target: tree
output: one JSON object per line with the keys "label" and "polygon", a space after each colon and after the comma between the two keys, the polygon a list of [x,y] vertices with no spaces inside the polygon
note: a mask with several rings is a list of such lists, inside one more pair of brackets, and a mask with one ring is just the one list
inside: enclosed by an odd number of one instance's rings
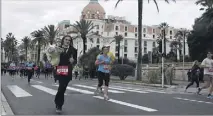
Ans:
{"label": "tree", "polygon": [[76,21],[76,24],[70,26],[72,26],[78,31],[76,32],[81,34],[80,35],[83,41],[83,53],[84,55],[86,51],[86,47],[87,37],[90,33],[90,36],[92,33],[92,35],[96,34],[97,36],[97,33],[90,32],[97,26],[94,26],[92,22],[93,21],[87,21],[83,19],[79,20],[81,21]]}
{"label": "tree", "polygon": [[[190,32],[189,30],[185,29],[181,29],[180,31],[179,29],[175,36],[176,37],[178,42],[179,42],[179,57],[180,57],[181,57],[181,53],[182,55],[181,50],[182,46],[181,41],[183,41],[183,55],[185,58],[185,45],[186,39]],[[181,59],[181,58],[178,58],[180,59]]]}
{"label": "tree", "polygon": [[47,43],[47,42],[44,37],[44,32],[40,30],[37,30],[33,32],[32,31],[31,36],[35,38],[34,39],[33,38],[32,43],[36,44],[37,42],[38,46],[38,51],[37,52],[38,54],[37,57],[38,55],[37,60],[37,64],[39,64],[40,60],[40,55],[42,43],[45,44],[43,43]]}
{"label": "tree", "polygon": [[15,37],[12,33],[8,33],[6,36],[6,40],[4,41],[4,45],[5,51],[7,55],[6,56],[8,57],[8,61],[13,60],[15,59],[13,59],[14,57],[12,56],[16,55],[14,53],[16,49],[17,41]]}
{"label": "tree", "polygon": [[30,39],[28,36],[25,36],[22,40],[24,46],[25,52],[25,60],[27,61],[28,48],[29,48],[31,40]]}
{"label": "tree", "polygon": [[[164,48],[164,51],[162,53],[166,54],[166,40],[167,42],[166,35],[166,30],[168,29],[169,25],[165,22],[164,22],[159,25],[159,29],[161,29],[161,33],[162,37],[161,35],[162,39],[161,37],[162,41],[164,38],[164,42],[163,40],[164,43],[164,47],[163,45]],[[162,49],[162,48],[161,47],[161,49]]]}
{"label": "tree", "polygon": [[120,64],[119,60],[120,62],[120,43],[123,39],[123,36],[121,35],[117,35],[115,36],[114,36],[116,44],[118,44],[118,47],[116,48],[118,52],[118,61]]}
{"label": "tree", "polygon": [[213,7],[212,9],[213,1],[211,0],[199,0],[195,3],[198,5],[199,5],[203,6],[206,10],[201,16],[196,19],[195,18],[195,22],[193,26],[193,29],[189,35],[187,39],[187,43],[188,42],[190,56],[192,60],[197,60],[202,61],[206,56],[206,52],[210,50],[213,52],[213,32],[212,34],[213,28]]}
{"label": "tree", "polygon": [[57,28],[53,25],[47,25],[49,26],[45,26],[44,29],[42,29],[44,32],[44,36],[50,44],[51,45],[53,45],[56,41],[56,36],[57,36],[59,32],[58,28]]}

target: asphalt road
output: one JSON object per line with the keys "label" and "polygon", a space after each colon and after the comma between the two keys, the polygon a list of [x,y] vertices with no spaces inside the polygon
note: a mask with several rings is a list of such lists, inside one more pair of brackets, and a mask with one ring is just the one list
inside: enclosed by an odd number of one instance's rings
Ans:
{"label": "asphalt road", "polygon": [[[66,93],[65,99],[65,103],[63,107],[63,111],[62,115],[158,115],[212,115],[213,113],[212,106],[213,108],[213,99],[208,99],[203,95],[196,95],[193,93],[190,94],[186,93],[186,94],[175,92],[169,92],[165,90],[155,88],[147,87],[143,87],[138,85],[134,85],[117,83],[110,83],[111,88],[109,92],[109,97],[112,98],[108,101],[103,100],[102,95],[98,96],[94,96],[93,93],[97,84],[97,81],[87,79],[89,80],[74,80],[69,83]],[[55,107],[54,100],[55,94],[57,90],[57,84],[54,84],[54,80],[50,78],[46,81],[43,76],[39,79],[33,78],[30,85],[27,83],[27,79],[21,79],[20,77],[16,77],[14,81],[8,76],[2,76],[2,91],[4,94],[15,115],[55,115]]]}

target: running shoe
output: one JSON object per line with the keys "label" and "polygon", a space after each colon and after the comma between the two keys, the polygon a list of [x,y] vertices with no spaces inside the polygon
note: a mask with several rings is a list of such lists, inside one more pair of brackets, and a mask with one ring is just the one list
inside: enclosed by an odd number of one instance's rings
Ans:
{"label": "running shoe", "polygon": [[210,95],[206,98],[211,99],[213,99],[213,96],[211,95]]}

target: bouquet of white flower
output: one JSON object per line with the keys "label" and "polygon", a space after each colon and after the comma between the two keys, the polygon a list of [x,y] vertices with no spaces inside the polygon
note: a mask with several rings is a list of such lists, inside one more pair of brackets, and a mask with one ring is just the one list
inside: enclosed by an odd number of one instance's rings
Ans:
{"label": "bouquet of white flower", "polygon": [[64,50],[58,46],[54,45],[49,45],[48,50],[47,48],[47,53],[48,59],[53,66],[57,66],[60,60],[60,53]]}

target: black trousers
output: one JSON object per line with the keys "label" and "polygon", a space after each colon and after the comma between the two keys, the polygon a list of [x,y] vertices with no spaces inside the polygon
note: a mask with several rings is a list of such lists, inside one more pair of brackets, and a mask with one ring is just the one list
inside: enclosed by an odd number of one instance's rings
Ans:
{"label": "black trousers", "polygon": [[33,75],[33,71],[29,70],[28,71],[28,82],[30,82],[30,78],[31,79]]}
{"label": "black trousers", "polygon": [[110,79],[110,74],[108,73],[104,73],[100,71],[98,71],[98,87],[101,87],[103,84],[103,80],[105,82],[105,86],[107,86],[108,88]]}
{"label": "black trousers", "polygon": [[195,81],[198,88],[199,86],[199,76],[193,75],[192,74],[191,82],[187,85],[186,89],[187,89],[194,84]]}
{"label": "black trousers", "polygon": [[64,95],[67,87],[70,81],[69,77],[60,77],[57,79],[59,82],[59,84],[58,91],[55,97],[55,102],[56,106],[61,107],[63,106],[64,102]]}

